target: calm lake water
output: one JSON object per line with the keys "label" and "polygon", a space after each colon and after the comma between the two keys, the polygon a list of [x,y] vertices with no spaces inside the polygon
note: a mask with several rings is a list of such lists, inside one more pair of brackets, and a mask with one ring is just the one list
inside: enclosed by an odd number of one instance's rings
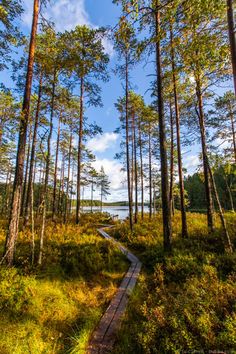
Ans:
{"label": "calm lake water", "polygon": [[[123,220],[127,218],[129,214],[129,210],[128,206],[104,206],[103,208],[103,212],[106,212],[112,215],[112,216],[117,215],[118,215],[119,219]],[[83,207],[83,209],[86,213],[86,211],[90,212],[91,208],[92,207]],[[93,211],[100,211],[100,207],[93,207]],[[149,209],[146,205],[144,208],[144,212],[148,212],[149,210]],[[141,207],[139,209],[141,212]]]}

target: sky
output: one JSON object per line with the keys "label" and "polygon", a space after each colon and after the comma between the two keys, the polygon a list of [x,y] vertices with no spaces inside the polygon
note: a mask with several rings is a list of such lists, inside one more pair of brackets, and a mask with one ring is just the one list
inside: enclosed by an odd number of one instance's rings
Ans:
{"label": "sky", "polygon": [[[119,161],[114,159],[114,155],[120,150],[120,136],[113,131],[119,126],[119,117],[114,105],[118,97],[123,96],[123,90],[121,80],[112,72],[116,64],[119,60],[113,48],[112,43],[107,40],[103,43],[106,51],[109,55],[110,59],[109,67],[110,79],[108,83],[101,83],[103,108],[90,108],[86,111],[86,115],[91,122],[95,121],[103,130],[103,134],[88,141],[87,145],[96,156],[96,161],[93,166],[100,171],[102,165],[106,173],[109,177],[111,184],[111,194],[108,198],[109,201],[127,200],[127,194],[126,187],[124,183],[125,175],[121,170],[123,165]],[[73,29],[76,25],[87,25],[94,28],[102,26],[113,26],[117,23],[120,13],[119,9],[116,5],[112,4],[112,0],[51,0],[51,5],[46,8],[43,12],[44,17],[54,22],[57,30],[60,32]],[[148,90],[151,81],[150,74],[154,73],[154,68],[149,64],[141,63],[131,74],[132,85],[136,92],[143,95],[146,101],[150,102]],[[183,155],[183,162],[188,174],[194,173],[199,165],[199,147],[197,145],[187,148]],[[29,34],[31,25],[33,0],[23,0],[25,11],[19,24],[25,34]],[[5,74],[5,81],[9,84],[8,74]],[[89,191],[85,191],[85,197],[89,197]]]}

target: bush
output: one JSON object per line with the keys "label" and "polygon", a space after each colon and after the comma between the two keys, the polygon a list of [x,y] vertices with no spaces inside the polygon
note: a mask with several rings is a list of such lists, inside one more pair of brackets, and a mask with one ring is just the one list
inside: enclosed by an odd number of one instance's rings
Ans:
{"label": "bush", "polygon": [[0,311],[8,311],[12,314],[19,315],[27,311],[28,308],[32,302],[32,289],[35,285],[34,279],[27,277],[25,277],[19,274],[16,269],[0,268]]}

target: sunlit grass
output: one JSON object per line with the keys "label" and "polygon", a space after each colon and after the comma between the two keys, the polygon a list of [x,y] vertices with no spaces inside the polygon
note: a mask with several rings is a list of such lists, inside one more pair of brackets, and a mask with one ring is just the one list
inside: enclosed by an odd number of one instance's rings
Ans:
{"label": "sunlit grass", "polygon": [[[180,213],[177,212],[173,220],[173,249],[172,254],[164,254],[162,245],[163,241],[161,215],[159,214],[150,221],[147,216],[135,226],[133,235],[129,231],[128,223],[119,225],[112,231],[114,236],[125,243],[138,254],[143,263],[143,272],[135,292],[130,299],[127,312],[114,349],[114,354],[165,353],[172,354],[196,351],[200,352],[221,351],[233,354],[236,350],[236,300],[236,253],[228,254],[225,247],[225,242],[220,225],[220,220],[216,216],[216,229],[214,233],[209,235],[206,224],[206,215],[187,213],[190,238],[184,241],[181,237],[181,222]],[[236,214],[227,213],[226,217],[230,235],[235,249],[236,245]]]}
{"label": "sunlit grass", "polygon": [[[27,230],[19,234],[16,257],[16,268],[10,269],[2,267],[0,274],[0,354],[17,354],[30,353],[34,354],[47,353],[85,353],[87,344],[91,334],[114,294],[128,266],[124,256],[111,244],[97,234],[94,226],[86,222],[82,226],[57,224],[48,222],[45,239],[45,249],[43,266],[31,266],[31,232]],[[2,251],[6,230],[3,222],[0,231],[0,238]],[[36,237],[36,261],[38,249],[38,237]],[[40,225],[36,225],[36,230],[39,230]]]}

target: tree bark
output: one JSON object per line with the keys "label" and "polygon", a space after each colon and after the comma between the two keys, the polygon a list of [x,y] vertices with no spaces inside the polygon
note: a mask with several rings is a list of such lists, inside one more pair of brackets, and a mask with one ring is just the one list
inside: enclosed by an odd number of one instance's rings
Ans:
{"label": "tree bark", "polygon": [[78,150],[78,157],[77,176],[77,196],[76,215],[76,224],[79,224],[80,220],[81,197],[80,192],[81,194],[81,174],[82,158],[82,154],[83,134],[83,112],[84,106],[83,108],[84,100],[84,79],[82,76],[80,84],[80,114],[79,131]]}
{"label": "tree bark", "polygon": [[24,218],[25,210],[26,193],[28,181],[29,168],[30,156],[31,143],[32,135],[32,125],[30,125],[30,128],[28,142],[27,156],[26,163],[25,172],[25,176],[23,186],[22,200],[21,205],[21,216],[23,216]]}
{"label": "tree bark", "polygon": [[67,181],[66,197],[65,206],[64,223],[66,223],[68,218],[68,203],[69,193],[70,177],[71,161],[72,145],[72,141],[73,137],[72,136],[72,131],[70,134],[69,146],[68,163]]}
{"label": "tree bark", "polygon": [[215,182],[213,173],[212,172],[208,159],[208,157],[206,157],[208,170],[210,176],[213,189],[215,196],[216,201],[219,211],[222,226],[225,236],[228,245],[228,249],[229,253],[233,253],[233,246],[228,232],[227,225],[221,205]]}
{"label": "tree bark", "polygon": [[133,207],[131,190],[130,169],[130,162],[129,141],[129,74],[128,69],[129,71],[128,60],[128,55],[126,52],[125,62],[126,60],[125,69],[125,75],[126,87],[125,92],[126,100],[125,104],[126,104],[125,122],[126,132],[126,162],[127,176],[128,192],[129,212],[129,220],[131,232],[133,229]]}
{"label": "tree bark", "polygon": [[39,11],[39,0],[34,0],[33,20],[32,23],[29,51],[27,71],[25,89],[22,110],[22,115],[20,121],[19,136],[17,153],[16,164],[15,177],[14,182],[12,202],[10,219],[9,224],[8,233],[6,239],[4,258],[6,262],[9,266],[12,266],[14,257],[16,242],[18,236],[18,232],[20,212],[22,192],[23,179],[24,171],[25,149],[29,116],[30,103],[32,83],[33,73],[33,69],[35,49],[36,37],[38,21]]}
{"label": "tree bark", "polygon": [[139,120],[139,139],[140,157],[140,170],[141,188],[141,214],[142,220],[144,217],[144,182],[143,165],[143,157],[142,144],[142,140],[141,125]]}
{"label": "tree bark", "polygon": [[38,97],[36,110],[33,135],[31,151],[30,164],[28,182],[28,186],[26,196],[25,214],[24,223],[26,226],[28,223],[30,214],[30,210],[33,206],[33,204],[31,200],[32,192],[33,173],[35,160],[35,155],[37,140],[37,135],[39,123],[39,116],[41,104],[42,88],[42,74],[40,74],[39,86],[38,91]]}
{"label": "tree bark", "polygon": [[233,0],[227,0],[227,13],[228,25],[229,39],[231,55],[232,66],[233,74],[234,87],[235,91],[235,96],[236,94],[236,39],[235,34],[234,15],[233,4]]}
{"label": "tree bark", "polygon": [[160,13],[158,7],[158,1],[156,2],[157,8],[155,14],[156,41],[156,64],[157,86],[158,107],[159,119],[159,130],[160,148],[161,170],[162,203],[163,228],[164,244],[164,249],[167,251],[171,251],[172,226],[171,223],[171,215],[169,203],[169,192],[168,173],[167,154],[166,133],[164,112],[163,95],[162,70],[161,72],[161,58],[160,33]]}
{"label": "tree bark", "polygon": [[181,145],[180,128],[180,112],[179,108],[178,87],[177,88],[178,83],[176,73],[175,55],[173,39],[173,34],[172,25],[171,27],[170,33],[171,43],[171,52],[172,72],[172,76],[174,95],[175,110],[176,126],[177,143],[178,161],[179,186],[180,190],[181,215],[182,223],[182,237],[187,239],[188,235],[187,220],[186,214],[186,210],[184,192],[184,180],[183,176],[182,157]]}
{"label": "tree bark", "polygon": [[58,123],[57,139],[56,146],[55,166],[54,171],[54,176],[53,193],[53,202],[52,213],[52,217],[53,221],[55,219],[56,207],[57,182],[57,178],[58,160],[59,151],[60,139],[60,133],[61,115],[61,111],[60,113]]}
{"label": "tree bark", "polygon": [[42,224],[40,238],[40,247],[39,251],[38,264],[41,265],[42,263],[43,252],[44,244],[44,239],[46,220],[47,203],[48,199],[48,184],[50,171],[51,151],[51,141],[53,129],[53,123],[54,109],[55,99],[56,77],[56,71],[55,69],[53,77],[52,92],[51,108],[50,119],[50,124],[48,137],[47,142],[47,152],[46,161],[45,178],[43,195],[42,202],[43,211],[42,220]]}
{"label": "tree bark", "polygon": [[152,216],[152,182],[152,155],[151,138],[151,123],[149,122],[148,140],[148,147],[149,165],[149,217],[151,220]]}
{"label": "tree bark", "polygon": [[235,212],[234,207],[233,197],[232,194],[231,189],[229,185],[227,180],[227,176],[224,177],[226,185],[226,186],[229,196],[231,207],[231,211],[234,212]]}
{"label": "tree bark", "polygon": [[137,149],[136,134],[135,115],[134,111],[133,113],[132,111],[132,121],[133,139],[133,146],[134,164],[134,175],[135,193],[135,207],[134,222],[137,223],[138,221],[138,178],[137,153]]}
{"label": "tree bark", "polygon": [[212,196],[210,178],[209,179],[208,161],[206,140],[205,123],[203,105],[203,100],[201,88],[201,84],[200,79],[196,77],[195,79],[196,83],[196,93],[198,101],[198,108],[199,112],[198,113],[200,130],[201,136],[202,152],[203,160],[203,164],[205,184],[205,188],[207,207],[207,216],[208,228],[210,232],[214,232],[213,211],[213,203]]}
{"label": "tree bark", "polygon": [[236,136],[234,122],[234,115],[232,109],[232,107],[230,107],[230,115],[231,125],[233,140],[234,156],[235,162],[236,164]]}
{"label": "tree bark", "polygon": [[171,142],[170,161],[170,186],[169,197],[170,209],[172,213],[173,214],[174,214],[173,199],[173,195],[174,177],[174,120],[171,100],[170,102],[170,119],[171,137]]}

